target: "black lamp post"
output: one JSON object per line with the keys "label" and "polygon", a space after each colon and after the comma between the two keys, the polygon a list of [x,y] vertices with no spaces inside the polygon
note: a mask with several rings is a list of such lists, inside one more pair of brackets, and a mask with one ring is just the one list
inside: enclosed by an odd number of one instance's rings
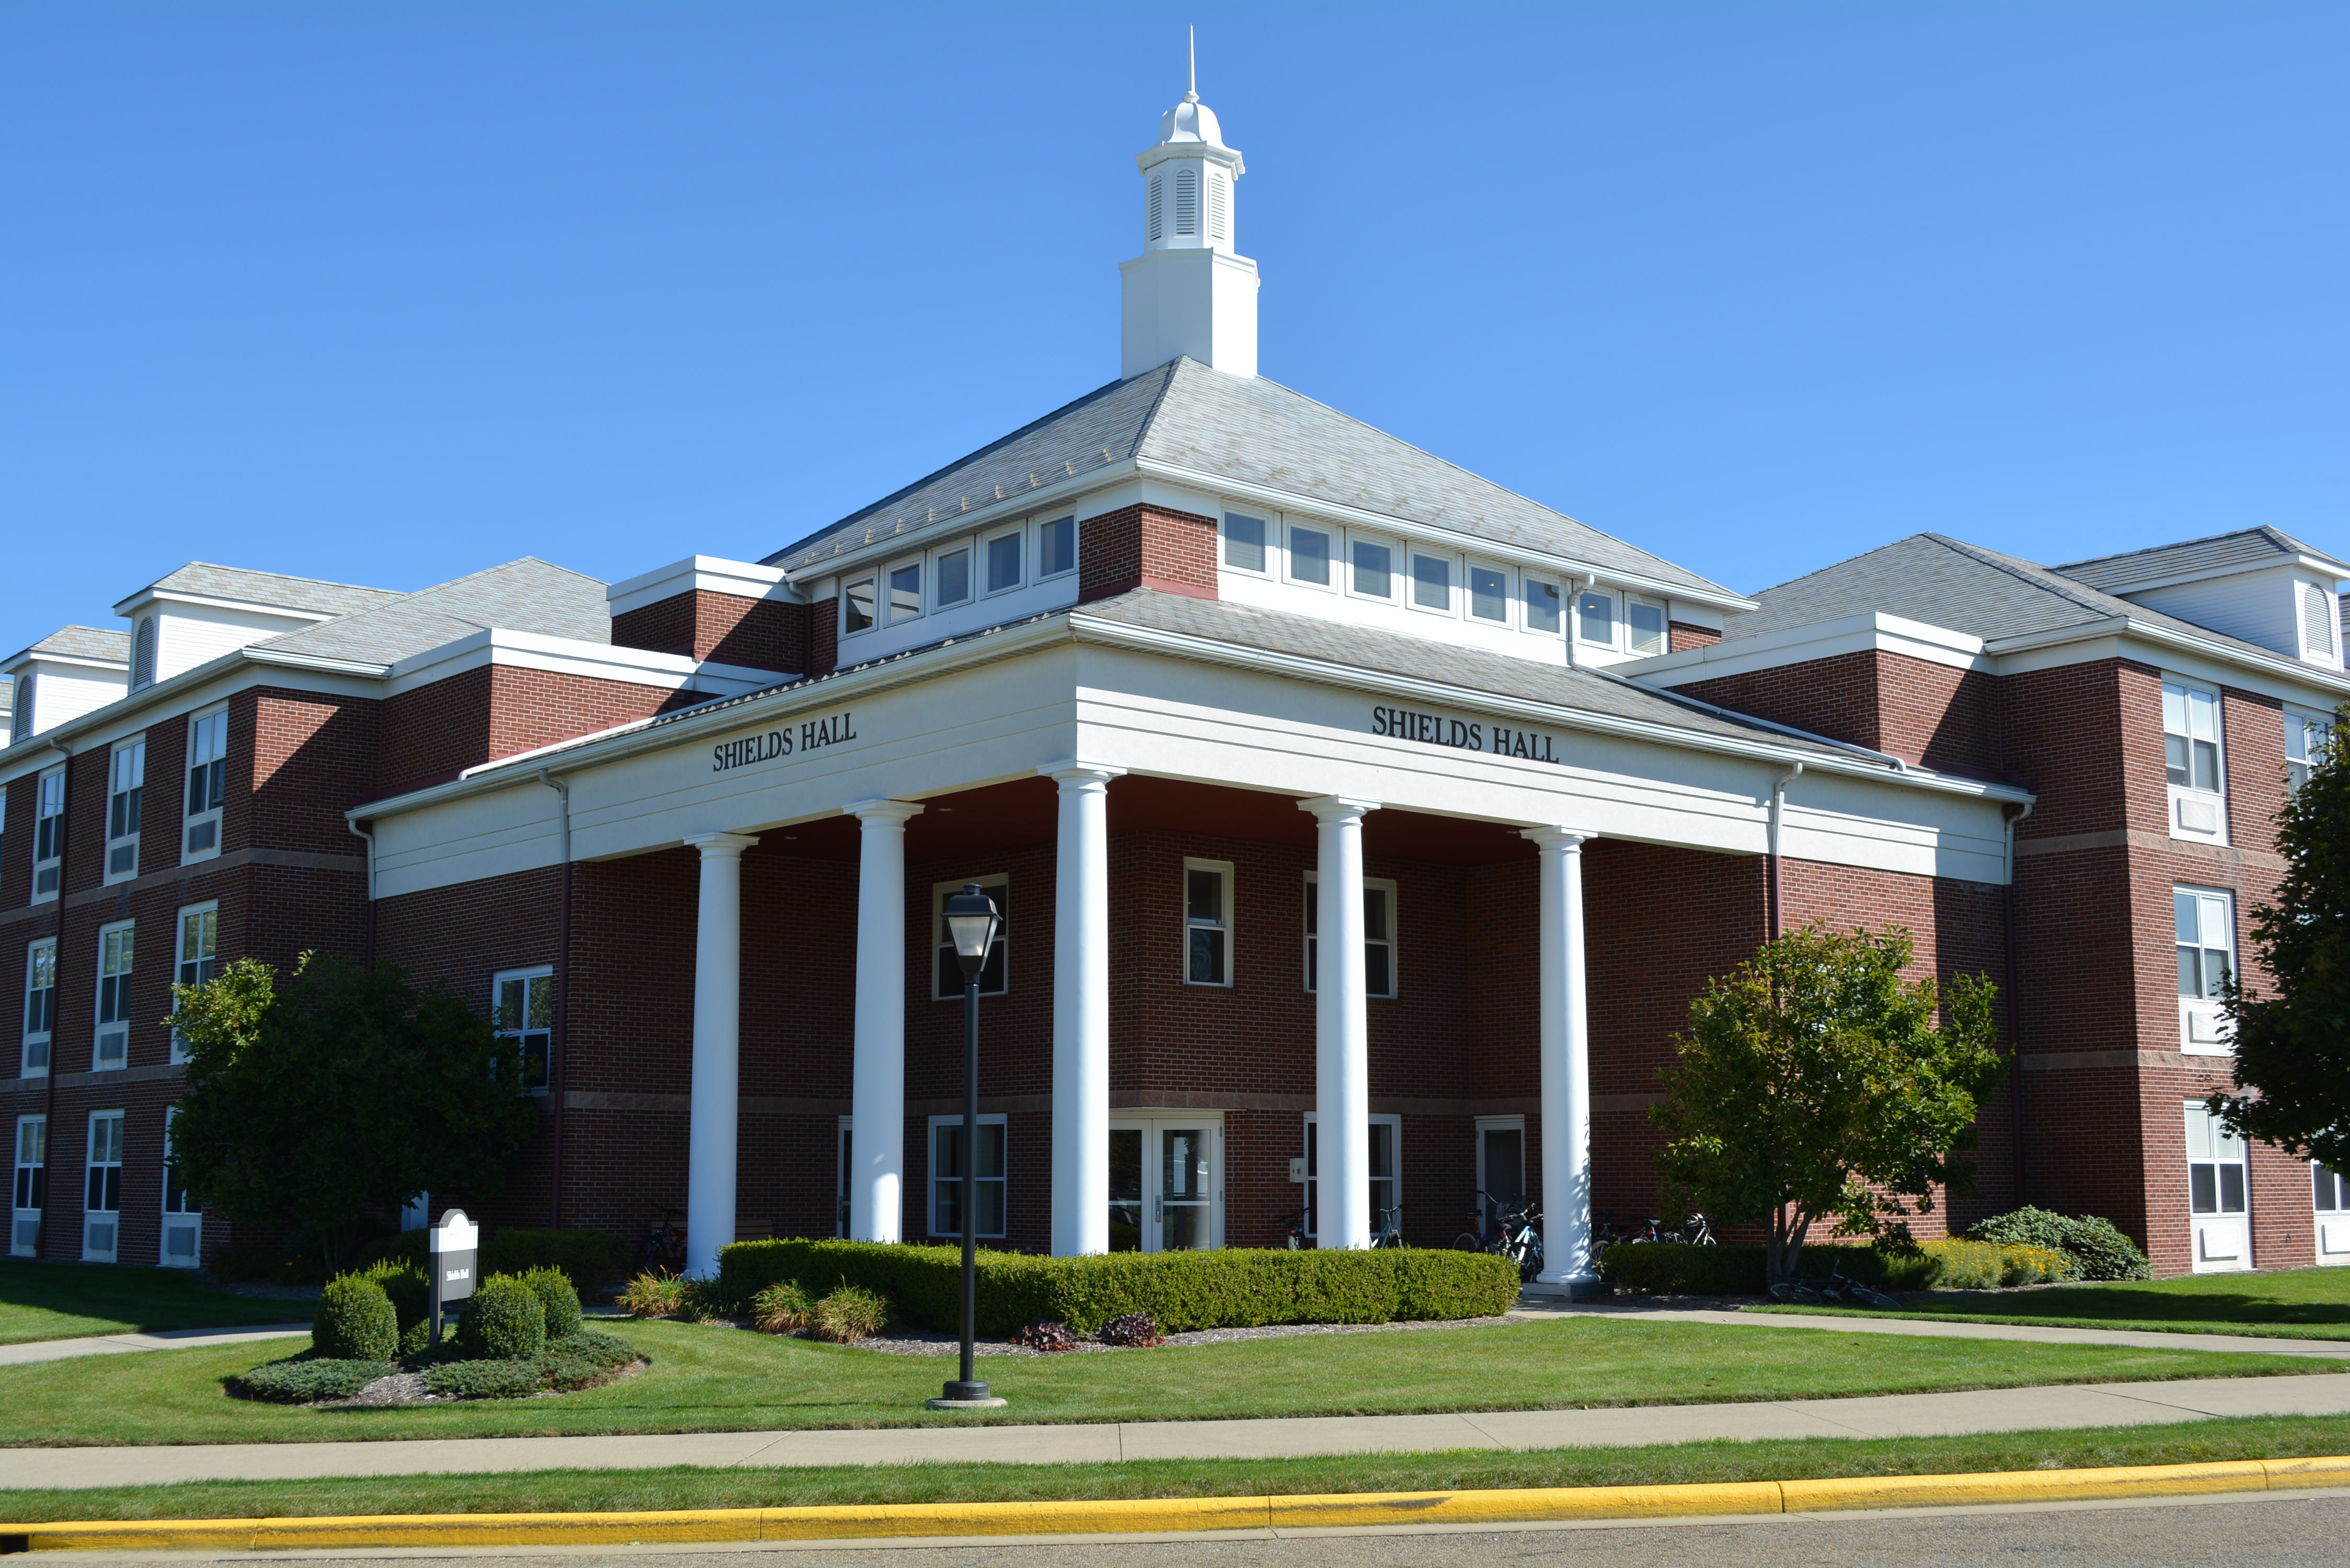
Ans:
{"label": "black lamp post", "polygon": [[962,1251],[960,1379],[945,1383],[941,1403],[958,1405],[992,1400],[988,1383],[974,1378],[978,1035],[980,976],[1001,925],[1001,916],[993,899],[976,884],[966,884],[962,891],[945,899],[943,914],[965,981],[965,1056],[961,1220]]}

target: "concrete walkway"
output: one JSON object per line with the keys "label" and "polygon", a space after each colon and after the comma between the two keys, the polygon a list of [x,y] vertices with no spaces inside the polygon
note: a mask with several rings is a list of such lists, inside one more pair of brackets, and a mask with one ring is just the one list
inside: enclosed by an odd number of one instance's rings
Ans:
{"label": "concrete walkway", "polygon": [[181,1329],[63,1339],[0,1345],[0,1366],[19,1365],[90,1355],[168,1349],[205,1347],[310,1334],[313,1325],[307,1322],[210,1329]]}
{"label": "concrete walkway", "polygon": [[0,1489],[104,1487],[203,1480],[515,1472],[571,1468],[800,1467],[950,1461],[1050,1464],[1157,1459],[1253,1459],[1380,1452],[1502,1451],[1587,1446],[1642,1446],[1716,1438],[1924,1436],[2186,1422],[2216,1417],[2350,1415],[2350,1375],[2318,1374],[2273,1377],[2063,1386],[1921,1395],[1603,1409],[1279,1419],[271,1444],[7,1449]]}

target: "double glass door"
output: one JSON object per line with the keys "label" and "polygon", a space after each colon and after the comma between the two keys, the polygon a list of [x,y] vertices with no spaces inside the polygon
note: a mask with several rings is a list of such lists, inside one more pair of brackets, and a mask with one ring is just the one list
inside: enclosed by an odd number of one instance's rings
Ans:
{"label": "double glass door", "polygon": [[1152,1251],[1213,1248],[1222,1244],[1221,1124],[1214,1119],[1195,1117],[1113,1122],[1109,1131],[1110,1250]]}

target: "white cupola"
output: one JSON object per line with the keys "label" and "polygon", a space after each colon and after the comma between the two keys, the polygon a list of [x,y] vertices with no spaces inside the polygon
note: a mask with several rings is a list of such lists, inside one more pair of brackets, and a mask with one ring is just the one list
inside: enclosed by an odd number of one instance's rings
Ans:
{"label": "white cupola", "polygon": [[1229,374],[1256,375],[1256,265],[1234,252],[1234,183],[1244,170],[1241,153],[1223,144],[1217,116],[1197,98],[1195,72],[1191,89],[1161,118],[1158,142],[1137,157],[1143,183],[1144,254],[1123,265],[1123,378],[1131,378],[1184,354]]}

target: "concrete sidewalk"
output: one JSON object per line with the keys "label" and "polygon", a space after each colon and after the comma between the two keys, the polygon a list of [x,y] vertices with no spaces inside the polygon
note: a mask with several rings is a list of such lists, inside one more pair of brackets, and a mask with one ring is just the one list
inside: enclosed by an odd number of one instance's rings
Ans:
{"label": "concrete sidewalk", "polygon": [[0,1345],[0,1366],[19,1365],[89,1355],[230,1345],[309,1334],[313,1325],[307,1321],[299,1323],[207,1329],[202,1328],[138,1332]]}
{"label": "concrete sidewalk", "polygon": [[2350,1375],[2320,1374],[2275,1377],[2062,1386],[1926,1395],[1622,1408],[1284,1419],[234,1445],[5,1449],[0,1489],[105,1487],[204,1480],[515,1472],[560,1469],[650,1469],[673,1466],[781,1468],[942,1461],[1048,1464],[1155,1459],[1272,1458],[1381,1452],[1501,1451],[1586,1446],[1642,1446],[1717,1438],[1935,1436],[2032,1429],[2178,1423],[2215,1417],[2350,1414]]}

